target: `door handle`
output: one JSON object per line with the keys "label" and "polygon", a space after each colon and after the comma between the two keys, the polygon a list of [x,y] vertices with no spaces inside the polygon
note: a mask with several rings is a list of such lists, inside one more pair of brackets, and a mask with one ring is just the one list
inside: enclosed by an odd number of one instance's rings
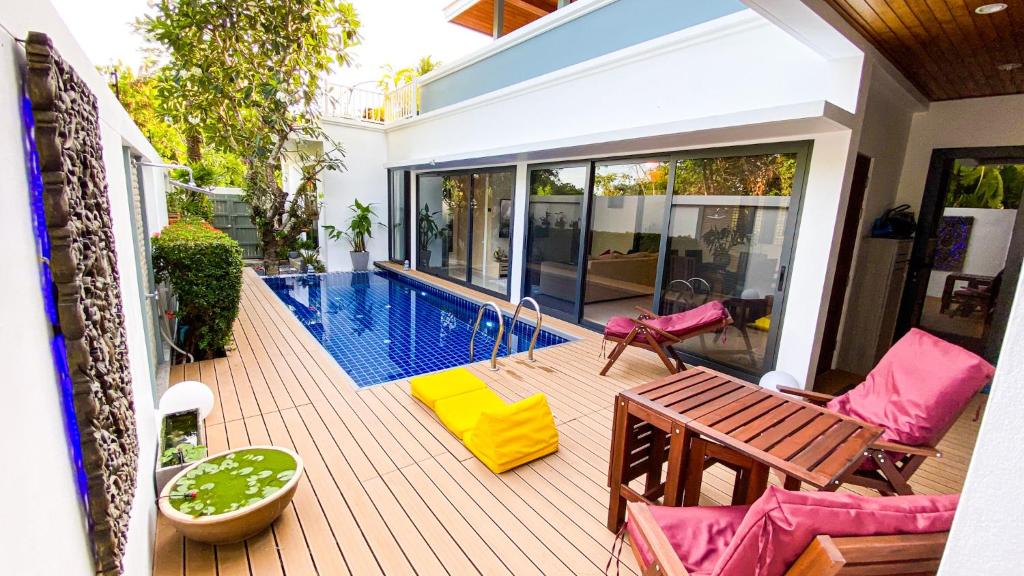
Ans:
{"label": "door handle", "polygon": [[783,264],[780,268],[778,284],[777,285],[777,291],[783,291],[785,283],[787,271],[787,266]]}

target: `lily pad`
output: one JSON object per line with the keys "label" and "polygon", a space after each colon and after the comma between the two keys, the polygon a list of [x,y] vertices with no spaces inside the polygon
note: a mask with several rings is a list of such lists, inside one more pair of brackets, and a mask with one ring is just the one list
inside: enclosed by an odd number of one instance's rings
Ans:
{"label": "lily pad", "polygon": [[257,503],[280,491],[295,474],[297,466],[293,457],[287,453],[272,449],[260,448],[250,448],[213,458],[195,467],[174,483],[170,490],[170,503],[177,510],[195,516],[209,516],[231,512]]}

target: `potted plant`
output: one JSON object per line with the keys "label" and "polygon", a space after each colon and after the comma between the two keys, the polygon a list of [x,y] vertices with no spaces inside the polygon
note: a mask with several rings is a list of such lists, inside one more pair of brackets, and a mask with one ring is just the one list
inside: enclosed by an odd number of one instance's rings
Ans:
{"label": "potted plant", "polygon": [[324,264],[319,258],[319,248],[315,249],[301,249],[299,253],[303,268],[302,272],[311,273],[321,273],[326,272],[326,268]]}
{"label": "potted plant", "polygon": [[726,227],[721,228],[713,227],[702,235],[702,240],[705,245],[712,254],[715,264],[723,267],[728,266],[731,260],[730,250],[733,248],[740,245],[746,244],[748,235],[732,228]]}
{"label": "potted plant", "polygon": [[435,239],[440,237],[444,234],[434,218],[440,211],[430,212],[429,205],[425,204],[418,214],[418,257],[425,266],[429,266],[431,254],[429,247],[430,243]]}
{"label": "potted plant", "polygon": [[356,198],[350,208],[354,213],[345,230],[339,230],[335,227],[328,225],[323,227],[331,240],[337,240],[344,238],[350,241],[352,249],[350,253],[354,271],[368,271],[369,253],[366,249],[366,238],[372,238],[373,220],[378,217],[372,208],[373,204],[363,204]]}

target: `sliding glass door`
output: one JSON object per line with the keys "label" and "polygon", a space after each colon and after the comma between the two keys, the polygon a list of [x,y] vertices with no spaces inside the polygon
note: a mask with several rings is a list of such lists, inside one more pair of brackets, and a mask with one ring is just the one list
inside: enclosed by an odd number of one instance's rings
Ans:
{"label": "sliding glass door", "polygon": [[389,175],[388,228],[389,236],[389,260],[400,263],[409,259],[409,231],[408,184],[409,172],[404,170],[390,170]]}
{"label": "sliding glass door", "polygon": [[635,315],[635,307],[652,308],[657,284],[660,245],[668,183],[669,161],[647,160],[596,164],[590,208],[590,228],[588,238],[588,252],[583,299],[583,321],[603,326],[614,315]]}
{"label": "sliding glass door", "polygon": [[467,284],[504,297],[508,295],[508,269],[510,258],[510,242],[513,223],[512,207],[514,187],[514,169],[491,169],[477,171],[419,175],[417,190],[417,268],[422,271]]}
{"label": "sliding glass door", "polygon": [[708,335],[688,340],[679,345],[680,351],[741,372],[759,374],[771,368],[785,291],[785,278],[795,225],[799,170],[797,152],[683,158],[676,161],[660,310],[664,314],[683,312],[711,301],[721,301],[733,317],[733,324],[722,337]]}
{"label": "sliding glass door", "polygon": [[585,228],[583,219],[585,195],[588,189],[589,165],[569,165],[536,168],[530,171],[530,190],[528,214],[524,295],[536,299],[546,312],[575,322],[578,317],[578,297],[582,235]]}
{"label": "sliding glass door", "polygon": [[661,314],[685,312],[713,300],[724,303],[734,321],[722,334],[709,334],[687,340],[677,348],[689,360],[753,378],[773,368],[786,290],[786,276],[793,245],[809,145],[801,142],[773,145],[679,153],[657,158],[610,160],[531,167],[523,293],[538,300],[546,312],[600,330],[613,315],[636,316],[636,307],[649,308]]}

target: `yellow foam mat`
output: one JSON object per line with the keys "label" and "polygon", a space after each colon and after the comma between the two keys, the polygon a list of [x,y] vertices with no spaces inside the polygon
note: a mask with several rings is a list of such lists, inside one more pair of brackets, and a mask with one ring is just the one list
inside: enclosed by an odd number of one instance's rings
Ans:
{"label": "yellow foam mat", "polygon": [[499,396],[487,387],[440,400],[435,403],[435,412],[443,424],[456,436],[462,439],[465,433],[476,425],[482,412],[505,408],[506,404]]}
{"label": "yellow foam mat", "polygon": [[487,388],[484,383],[466,368],[456,368],[449,370],[415,377],[410,379],[412,396],[422,402],[428,407],[434,411],[436,401],[473,391]]}

